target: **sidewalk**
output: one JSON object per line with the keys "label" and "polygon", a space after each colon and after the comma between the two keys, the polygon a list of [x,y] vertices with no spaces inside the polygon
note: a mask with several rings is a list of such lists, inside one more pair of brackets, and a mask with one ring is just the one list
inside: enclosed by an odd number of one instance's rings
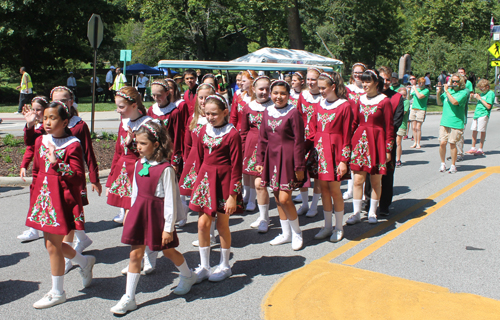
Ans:
{"label": "sidewalk", "polygon": [[[95,112],[95,120],[98,121],[107,121],[120,120],[120,118],[119,114],[115,111],[103,111],[101,112]],[[7,120],[13,120],[24,121],[24,118],[22,114],[6,113],[0,113],[0,119]],[[78,115],[86,122],[90,122],[91,118],[91,112],[82,112]]]}

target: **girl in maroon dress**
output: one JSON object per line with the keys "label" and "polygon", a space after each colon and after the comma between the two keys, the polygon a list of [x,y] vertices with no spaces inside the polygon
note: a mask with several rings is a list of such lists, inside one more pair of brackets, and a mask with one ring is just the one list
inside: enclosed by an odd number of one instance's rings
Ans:
{"label": "girl in maroon dress", "polygon": [[304,71],[297,71],[292,74],[291,88],[290,95],[290,99],[289,103],[296,107],[301,93],[304,89],[306,76]]}
{"label": "girl in maroon dress", "polygon": [[169,258],[176,266],[180,272],[180,281],[173,293],[180,295],[188,293],[198,277],[190,270],[182,254],[175,249],[180,244],[175,228],[175,222],[184,215],[175,171],[168,160],[172,158],[171,141],[164,126],[152,120],[144,124],[136,131],[135,136],[138,152],[141,158],[135,164],[132,197],[132,205],[127,217],[122,236],[122,243],[131,245],[130,258],[127,276],[126,292],[118,303],[110,311],[116,314],[124,314],[128,311],[136,309],[135,292],[140,276],[141,264],[146,248],[156,251],[162,250],[165,257]]}
{"label": "girl in maroon dress", "polygon": [[[199,212],[198,229],[199,248],[201,264],[195,271],[198,276],[198,283],[208,278],[209,281],[221,281],[232,275],[229,263],[231,236],[229,228],[229,218],[231,214],[243,211],[241,196],[242,182],[241,184],[242,166],[241,139],[237,130],[227,121],[228,111],[227,103],[223,97],[218,95],[212,95],[206,98],[205,112],[208,123],[201,129],[197,145],[197,162],[201,165],[193,189],[190,206],[193,211]],[[214,216],[217,216],[217,229],[220,237],[221,247],[221,256],[220,263],[212,273],[209,262],[210,250],[210,227]]]}
{"label": "girl in maroon dress", "polygon": [[[253,83],[253,89],[256,99],[252,101],[244,107],[242,115],[241,136],[244,148],[243,157],[243,180],[247,179],[251,189],[256,191],[259,211],[259,217],[255,222],[251,224],[251,228],[258,228],[259,233],[265,233],[268,231],[269,219],[269,194],[266,188],[260,186],[261,181],[260,174],[255,168],[256,162],[258,140],[260,127],[262,122],[263,115],[268,107],[273,104],[270,98],[270,79],[266,76],[260,76],[255,79]],[[250,198],[245,210],[252,211],[255,209],[255,202]],[[253,209],[249,207],[253,204]]]}
{"label": "girl in maroon dress", "polygon": [[377,71],[368,70],[363,73],[361,78],[366,95],[360,95],[358,112],[354,114],[352,144],[352,151],[350,167],[354,172],[353,206],[354,212],[347,221],[347,224],[354,224],[361,221],[360,217],[363,189],[363,184],[366,178],[366,174],[369,173],[372,189],[368,219],[368,223],[378,223],[376,213],[381,193],[381,177],[387,173],[387,164],[391,159],[391,151],[394,145],[393,115],[392,108],[390,101],[385,95],[380,93],[383,88],[383,78],[380,77]]}
{"label": "girl in maroon dress", "polygon": [[[306,82],[309,89],[302,91],[297,103],[297,108],[302,117],[305,128],[305,138],[309,137],[311,121],[316,108],[319,104],[321,97],[318,86],[318,79],[322,70],[315,68],[308,68]],[[317,205],[321,195],[321,189],[318,182],[315,180],[313,191],[313,197],[310,208],[308,201],[308,187],[310,187],[310,181],[308,177],[305,187],[300,189],[301,194],[302,204],[297,213],[300,215],[306,214],[307,217],[314,217],[317,213]],[[304,148],[309,151],[309,145],[305,145]],[[310,161],[309,154],[306,154],[306,158]]]}
{"label": "girl in maroon dress", "polygon": [[[351,105],[353,113],[357,113],[358,107],[359,99],[361,95],[365,94],[362,84],[361,80],[361,76],[367,68],[363,63],[357,62],[352,67],[352,73],[350,78],[349,83],[346,87],[347,91],[347,98]],[[352,198],[353,194],[353,174],[351,171],[351,179],[348,180],[348,186],[347,190],[343,193],[343,199],[346,200]]]}
{"label": "girl in maroon dress", "polygon": [[[351,151],[351,129],[353,116],[351,106],[346,97],[346,90],[341,77],[338,73],[322,73],[318,79],[318,85],[322,98],[316,109],[311,126],[311,137],[314,141],[314,152],[317,160],[313,169],[318,178],[322,193],[323,210],[325,225],[315,237],[315,239],[322,239],[331,236],[330,241],[337,242],[343,238],[343,226],[344,202],[340,188],[341,181],[349,178],[348,167]],[[335,231],[332,225],[332,214],[333,208],[335,215]]]}
{"label": "girl in maroon dress", "polygon": [[45,247],[49,253],[52,277],[52,289],[41,299],[34,304],[34,308],[47,308],[65,302],[66,296],[63,287],[65,268],[64,256],[80,266],[84,287],[88,287],[92,280],[92,270],[95,263],[95,256],[83,256],[68,244],[63,242],[63,238],[72,230],[84,230],[84,218],[81,191],[81,187],[85,181],[85,173],[82,148],[78,139],[71,134],[67,127],[70,119],[70,113],[68,108],[63,102],[51,102],[44,111],[44,127],[46,134],[38,137],[35,142],[35,148],[36,152],[33,164],[33,177],[30,207],[25,225],[44,232]]}
{"label": "girl in maroon dress", "polygon": [[292,191],[303,185],[305,179],[304,126],[301,115],[293,105],[288,104],[290,87],[285,81],[278,80],[271,83],[271,98],[274,104],[268,108],[264,114],[260,128],[257,152],[257,170],[261,175],[261,187],[269,187],[273,189],[278,208],[282,233],[270,242],[271,246],[292,242],[292,249],[297,250],[302,249],[303,241],[296,209],[291,197]]}
{"label": "girl in maroon dress", "polygon": [[[43,125],[43,116],[44,110],[48,103],[48,98],[44,96],[35,96],[31,102],[31,106],[27,105],[24,106],[22,111],[27,123],[24,129],[25,133],[24,136],[25,142],[27,137],[26,131],[33,130],[35,139],[44,134]],[[26,172],[35,154],[34,145],[27,145],[26,148],[21,165],[20,176],[25,182]],[[29,228],[20,235],[16,237],[22,241],[29,241],[39,239],[39,231],[33,228]]]}
{"label": "girl in maroon dress", "polygon": [[[187,104],[181,97],[180,91],[176,81],[170,78],[164,80],[167,82],[169,89],[168,93],[168,97],[169,101],[175,103],[181,114],[184,121],[183,136],[184,138],[185,131],[189,125],[188,121],[190,116],[189,112],[189,108]],[[184,148],[182,152],[184,155]]]}

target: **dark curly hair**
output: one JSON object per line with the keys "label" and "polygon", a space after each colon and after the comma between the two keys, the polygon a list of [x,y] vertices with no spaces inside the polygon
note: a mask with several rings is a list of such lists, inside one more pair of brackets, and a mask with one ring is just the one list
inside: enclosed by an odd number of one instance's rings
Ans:
{"label": "dark curly hair", "polygon": [[157,136],[149,129],[143,125],[137,130],[136,135],[141,134],[146,134],[148,138],[153,144],[158,141],[159,143],[159,147],[155,149],[152,159],[156,161],[161,162],[166,160],[170,160],[172,154],[171,139],[166,130],[165,126],[161,125],[155,121],[150,121],[146,123],[146,124],[151,126],[155,131]]}

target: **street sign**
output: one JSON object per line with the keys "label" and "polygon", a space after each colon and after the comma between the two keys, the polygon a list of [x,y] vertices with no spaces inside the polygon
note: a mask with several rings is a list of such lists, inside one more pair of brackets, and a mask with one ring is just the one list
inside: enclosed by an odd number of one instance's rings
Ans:
{"label": "street sign", "polygon": [[120,50],[120,61],[128,62],[131,61],[132,50]]}
{"label": "street sign", "polygon": [[496,58],[500,58],[500,42],[496,42],[487,50]]}
{"label": "street sign", "polygon": [[89,40],[91,45],[96,51],[99,47],[103,39],[103,25],[102,20],[99,15],[95,14],[93,14],[89,20],[88,23],[88,29],[87,36]]}
{"label": "street sign", "polygon": [[491,66],[495,67],[499,67],[500,65],[500,61],[491,61]]}

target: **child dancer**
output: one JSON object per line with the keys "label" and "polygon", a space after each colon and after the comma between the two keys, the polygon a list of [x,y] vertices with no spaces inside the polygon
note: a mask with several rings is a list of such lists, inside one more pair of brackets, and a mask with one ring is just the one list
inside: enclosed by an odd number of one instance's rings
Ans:
{"label": "child dancer", "polygon": [[[200,260],[200,266],[194,270],[198,276],[197,283],[207,279],[211,281],[221,281],[232,275],[229,263],[231,240],[231,236],[229,228],[229,218],[231,214],[242,211],[241,190],[242,186],[241,182],[242,168],[241,141],[238,131],[227,121],[228,111],[227,103],[223,97],[218,95],[212,95],[207,97],[205,105],[205,112],[208,123],[201,130],[196,148],[198,157],[197,161],[201,164],[193,190],[190,207],[194,211],[199,212],[198,229]],[[217,216],[217,229],[219,233],[221,244],[221,250],[220,263],[212,273],[209,262],[210,250],[210,227],[214,216]]]}
{"label": "child dancer", "polygon": [[403,138],[407,133],[407,127],[409,116],[410,101],[407,98],[408,91],[406,87],[400,87],[397,92],[400,93],[404,99],[404,112],[403,121],[397,132],[396,139],[397,148],[396,153],[396,167],[400,167],[402,165],[401,161],[402,151],[402,142]]}
{"label": "child dancer", "polygon": [[297,71],[292,74],[291,88],[290,95],[290,99],[289,103],[296,107],[301,93],[303,91],[305,83],[305,75],[304,71]]}
{"label": "child dancer", "polygon": [[[315,235],[314,239],[323,239],[331,236],[330,241],[337,242],[343,238],[343,226],[344,202],[340,188],[341,180],[351,176],[347,174],[351,150],[351,141],[352,111],[350,103],[346,99],[347,92],[342,79],[338,73],[334,72],[332,74],[322,73],[318,79],[318,85],[322,98],[313,118],[311,129],[315,152],[318,159],[317,164],[314,170],[317,174],[322,193],[325,226]],[[332,225],[332,211],[334,211],[335,219],[335,231]]]}
{"label": "child dancer", "polygon": [[[260,186],[261,181],[260,174],[255,167],[260,126],[261,126],[263,115],[266,109],[273,104],[270,98],[270,79],[266,76],[258,76],[253,83],[253,89],[256,99],[252,101],[244,107],[242,115],[241,128],[241,136],[244,148],[243,157],[243,178],[249,180],[250,190],[256,191],[259,211],[259,218],[249,226],[253,228],[258,228],[258,232],[265,233],[268,231],[269,221],[269,194],[266,188]],[[246,208],[247,211],[253,211],[255,208],[255,202],[250,199]],[[253,209],[249,208],[253,205]]]}
{"label": "child dancer", "polygon": [[282,233],[270,242],[271,246],[292,242],[293,251],[302,249],[303,241],[296,209],[291,197],[293,189],[303,186],[304,180],[305,161],[304,146],[304,126],[302,118],[297,109],[288,103],[290,88],[286,81],[278,80],[271,83],[271,99],[275,105],[268,107],[264,113],[260,130],[257,152],[257,164],[256,169],[261,175],[261,187],[269,187],[273,189],[278,208]]}
{"label": "child dancer", "polygon": [[190,270],[182,254],[175,249],[180,243],[175,229],[176,215],[183,210],[178,188],[175,171],[170,164],[167,159],[171,159],[171,151],[170,140],[164,127],[153,120],[144,124],[136,131],[135,136],[138,152],[141,158],[135,165],[131,206],[122,234],[122,243],[131,244],[130,261],[127,275],[126,292],[118,303],[110,311],[116,314],[124,314],[129,311],[136,309],[135,292],[140,277],[141,263],[146,247],[150,248],[155,251],[162,250],[164,255],[174,263],[180,272],[180,281],[173,293],[180,295],[188,293],[198,277]]}
{"label": "child dancer", "polygon": [[[309,137],[309,131],[311,120],[316,108],[319,104],[321,97],[318,86],[318,78],[322,71],[322,70],[315,68],[309,68],[307,72],[307,78],[306,82],[309,89],[303,91],[300,96],[297,103],[297,109],[302,116],[305,128],[305,137]],[[313,195],[313,199],[309,208],[308,199],[308,187],[310,187],[310,179],[307,179],[306,186],[300,189],[302,201],[302,205],[297,212],[300,215],[306,214],[307,217],[313,217],[317,215],[317,205],[321,195],[321,189],[318,183],[314,182]],[[308,153],[305,157],[309,157]]]}
{"label": "child dancer", "polygon": [[391,152],[394,145],[393,113],[390,101],[385,95],[380,93],[382,91],[384,83],[377,71],[368,70],[363,73],[361,78],[366,94],[361,96],[359,102],[359,110],[354,116],[353,127],[355,130],[353,134],[351,143],[353,147],[350,166],[354,173],[353,206],[354,212],[345,223],[350,224],[355,224],[361,221],[360,217],[363,189],[363,185],[365,181],[367,172],[369,173],[372,189],[370,204],[370,208],[368,214],[368,222],[373,224],[378,222],[376,213],[381,193],[381,177],[387,173],[387,164],[391,159]]}
{"label": "child dancer", "polygon": [[30,208],[25,225],[44,232],[45,245],[49,254],[52,277],[52,289],[41,299],[33,304],[34,308],[48,308],[66,301],[66,295],[63,286],[65,269],[64,256],[79,265],[84,287],[88,287],[92,280],[92,270],[95,263],[95,256],[83,256],[69,245],[63,242],[64,236],[74,229],[83,230],[84,226],[84,219],[81,192],[81,187],[85,181],[85,174],[82,148],[78,139],[70,134],[67,126],[70,120],[70,110],[63,102],[51,102],[44,111],[44,128],[47,134],[37,137],[35,144],[36,154],[34,158],[33,169],[33,185],[30,202]]}
{"label": "child dancer", "polygon": [[[24,137],[26,142],[26,131],[33,130],[34,132],[33,136],[35,139],[44,134],[43,125],[43,116],[44,110],[48,103],[48,98],[43,96],[35,96],[31,102],[31,106],[23,106],[23,114],[27,123],[24,129],[25,132]],[[29,145],[27,144],[20,170],[20,176],[25,182],[26,173],[33,158],[35,152],[34,145]],[[31,241],[39,238],[39,231],[33,228],[29,228],[20,235],[16,237],[24,242],[25,241]]]}
{"label": "child dancer", "polygon": [[[182,135],[184,138],[185,131],[186,129],[189,125],[188,121],[190,116],[189,112],[189,108],[186,102],[181,97],[179,88],[177,84],[173,79],[168,78],[164,80],[167,82],[169,89],[169,94],[168,98],[171,102],[175,103],[181,114],[183,119],[184,119],[184,127]],[[184,155],[184,148],[183,150],[182,149]]]}
{"label": "child dancer", "polygon": [[[354,114],[358,112],[357,108],[360,96],[365,94],[362,84],[361,79],[362,74],[367,68],[365,64],[359,62],[352,65],[352,72],[351,77],[349,83],[346,87],[348,100],[351,104],[352,109]],[[353,172],[351,172],[351,178],[348,182],[348,186],[347,190],[343,195],[343,199],[346,200],[352,198],[353,194]]]}

